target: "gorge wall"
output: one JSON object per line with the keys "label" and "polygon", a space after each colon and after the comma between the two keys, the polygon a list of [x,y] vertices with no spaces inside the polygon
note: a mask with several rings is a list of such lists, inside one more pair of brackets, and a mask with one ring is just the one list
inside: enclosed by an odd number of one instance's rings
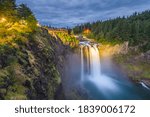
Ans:
{"label": "gorge wall", "polygon": [[[64,98],[63,91],[61,83],[61,78],[63,74],[63,65],[65,56],[67,49],[67,47],[63,45],[61,41],[58,39],[56,39],[50,35],[46,29],[40,28],[37,32],[28,37],[28,42],[18,44],[18,46],[13,48],[6,47],[4,52],[0,54],[0,99],[56,99],[60,98],[62,99]],[[58,97],[58,92],[59,92],[59,96]]]}

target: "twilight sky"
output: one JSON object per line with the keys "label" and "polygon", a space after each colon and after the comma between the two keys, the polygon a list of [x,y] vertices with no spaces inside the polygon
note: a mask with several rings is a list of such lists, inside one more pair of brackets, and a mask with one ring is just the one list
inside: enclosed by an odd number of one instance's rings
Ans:
{"label": "twilight sky", "polygon": [[16,0],[18,4],[24,3],[28,5],[34,13],[36,17],[41,24],[47,25],[49,24],[56,27],[64,27],[68,26],[71,27],[81,23],[90,22],[98,20],[105,20],[110,18],[114,18],[116,17],[126,15],[124,16],[130,15],[136,11],[139,12],[150,9],[150,0]]}

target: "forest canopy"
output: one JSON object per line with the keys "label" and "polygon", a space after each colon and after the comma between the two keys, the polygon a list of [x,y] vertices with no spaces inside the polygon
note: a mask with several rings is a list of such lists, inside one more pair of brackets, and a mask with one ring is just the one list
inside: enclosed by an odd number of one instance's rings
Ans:
{"label": "forest canopy", "polygon": [[119,17],[115,19],[111,19],[106,21],[99,21],[92,23],[86,23],[79,26],[76,26],[73,30],[75,34],[81,34],[87,29],[91,30],[91,33],[85,35],[87,36],[87,37],[96,39],[97,41],[102,43],[104,42],[117,43],[121,43],[125,41],[129,41],[129,44],[132,46],[140,45],[142,51],[145,51],[150,50],[150,11],[148,10],[141,13],[138,13],[136,11],[133,15],[126,17]]}

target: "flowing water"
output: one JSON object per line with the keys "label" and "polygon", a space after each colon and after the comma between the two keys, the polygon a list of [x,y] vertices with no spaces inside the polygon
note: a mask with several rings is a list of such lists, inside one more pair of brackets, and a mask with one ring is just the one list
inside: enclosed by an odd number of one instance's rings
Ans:
{"label": "flowing water", "polygon": [[[150,99],[150,89],[144,83],[140,83],[138,84],[134,83],[120,75],[116,74],[118,73],[114,71],[114,75],[110,75],[107,73],[102,72],[102,69],[103,67],[101,63],[101,59],[99,50],[97,44],[92,44],[88,42],[85,41],[80,43],[81,61],[81,81],[83,85],[87,91],[89,96],[90,96],[90,99]],[[112,68],[108,70],[110,71],[108,72],[113,72],[113,68]]]}

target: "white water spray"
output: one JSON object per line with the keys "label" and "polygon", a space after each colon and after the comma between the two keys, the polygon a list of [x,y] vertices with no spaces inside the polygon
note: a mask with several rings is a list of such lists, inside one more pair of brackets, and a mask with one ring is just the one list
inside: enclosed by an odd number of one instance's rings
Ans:
{"label": "white water spray", "polygon": [[[94,83],[99,89],[104,91],[104,88],[108,90],[111,90],[113,88],[115,90],[117,90],[117,87],[113,79],[103,74],[102,75],[101,68],[101,64],[99,51],[97,46],[99,45],[95,44],[90,44],[92,45],[85,43],[85,45],[82,41],[81,45],[80,50],[81,48],[81,79],[82,81],[86,81],[88,80]],[[87,72],[89,73],[85,72],[85,68],[86,64],[90,63],[88,64],[91,64],[88,66],[90,66],[89,70],[91,71]],[[88,55],[90,56],[84,56],[85,48],[84,50],[85,46],[87,48],[89,48],[85,50],[89,52],[85,52],[90,54]],[[86,60],[89,62],[85,62],[85,59],[86,58]],[[90,58],[87,58],[85,57],[89,57]]]}
{"label": "white water spray", "polygon": [[83,82],[84,78],[84,62],[83,49],[84,46],[82,44],[81,49],[81,79]]}
{"label": "white water spray", "polygon": [[150,90],[150,89],[145,83],[141,82],[139,83],[145,88],[149,90]]}

